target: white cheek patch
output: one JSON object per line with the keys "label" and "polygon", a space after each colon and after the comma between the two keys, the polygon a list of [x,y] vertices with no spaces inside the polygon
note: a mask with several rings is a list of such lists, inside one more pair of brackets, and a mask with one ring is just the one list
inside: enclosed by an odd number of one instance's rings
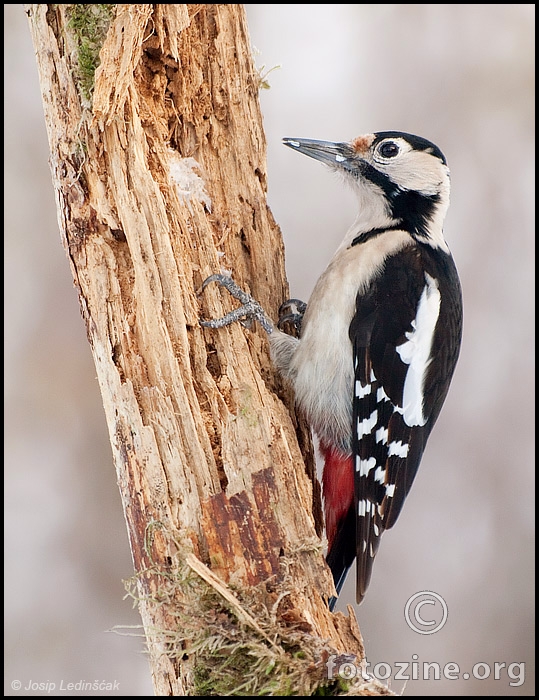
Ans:
{"label": "white cheek patch", "polygon": [[406,333],[407,341],[398,347],[396,349],[402,361],[409,366],[404,384],[402,413],[405,423],[409,426],[424,426],[427,420],[423,413],[423,391],[426,372],[432,358],[431,354],[433,337],[439,315],[441,298],[436,280],[425,272],[426,284],[419,301],[415,319],[412,323],[412,331]]}

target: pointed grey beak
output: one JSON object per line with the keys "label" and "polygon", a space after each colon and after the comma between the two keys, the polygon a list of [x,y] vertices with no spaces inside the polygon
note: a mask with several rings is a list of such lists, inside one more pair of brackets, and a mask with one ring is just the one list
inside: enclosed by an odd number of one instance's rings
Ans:
{"label": "pointed grey beak", "polygon": [[327,165],[338,168],[345,167],[347,161],[353,158],[357,158],[357,154],[353,150],[350,144],[343,142],[339,143],[335,142],[315,140],[300,138],[283,138],[283,144],[295,150]]}

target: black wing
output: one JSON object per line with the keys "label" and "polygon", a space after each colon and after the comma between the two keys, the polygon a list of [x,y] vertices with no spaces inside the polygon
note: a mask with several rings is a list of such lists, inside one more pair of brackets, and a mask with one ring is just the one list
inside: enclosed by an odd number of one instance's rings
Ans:
{"label": "black wing", "polygon": [[367,589],[382,533],[395,523],[415,477],[427,440],[446,396],[457,359],[460,345],[462,317],[460,284],[451,256],[427,246],[414,245],[387,259],[380,273],[370,286],[367,294],[358,294],[356,312],[350,327],[355,367],[352,449],[354,455],[357,576],[356,598],[360,603]]}

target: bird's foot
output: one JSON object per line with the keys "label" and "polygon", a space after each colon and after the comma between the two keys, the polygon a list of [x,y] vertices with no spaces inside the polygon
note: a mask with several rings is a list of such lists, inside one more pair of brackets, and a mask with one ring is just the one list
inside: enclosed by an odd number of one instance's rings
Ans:
{"label": "bird's foot", "polygon": [[279,318],[277,326],[282,330],[284,325],[289,324],[294,328],[296,337],[300,335],[303,317],[307,307],[306,303],[297,299],[288,299],[279,307]]}
{"label": "bird's foot", "polygon": [[241,302],[241,306],[228,313],[223,317],[211,320],[201,320],[200,324],[204,327],[216,329],[227,326],[238,321],[245,325],[249,325],[254,320],[258,321],[264,329],[269,334],[273,333],[274,328],[273,324],[264,311],[261,305],[249,294],[243,291],[233,280],[229,275],[221,274],[213,274],[204,280],[202,287],[202,291],[210,282],[216,282],[223,287],[236,299]]}

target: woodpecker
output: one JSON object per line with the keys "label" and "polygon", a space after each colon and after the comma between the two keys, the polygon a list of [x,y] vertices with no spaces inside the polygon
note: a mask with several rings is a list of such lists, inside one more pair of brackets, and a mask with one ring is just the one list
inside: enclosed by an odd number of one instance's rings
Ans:
{"label": "woodpecker", "polygon": [[[394,525],[413,482],[429,436],[445,400],[459,355],[462,330],[462,297],[458,273],[442,230],[449,203],[450,177],[446,159],[438,147],[426,139],[398,131],[386,131],[359,136],[350,142],[334,142],[285,137],[283,144],[324,164],[342,176],[358,195],[358,215],[315,286],[307,305],[292,299],[282,305],[278,327],[270,321],[259,304],[224,275],[211,275],[203,285],[216,280],[243,304],[221,319],[201,322],[213,329],[244,318],[257,318],[268,333],[273,363],[294,388],[296,405],[317,436],[324,463],[322,482],[328,551],[327,558],[338,596],[350,567],[356,559],[356,599],[359,604],[365,596],[382,533]],[[299,330],[299,338],[279,330],[285,320],[292,320]],[[337,598],[331,598],[328,605],[333,608]]]}

